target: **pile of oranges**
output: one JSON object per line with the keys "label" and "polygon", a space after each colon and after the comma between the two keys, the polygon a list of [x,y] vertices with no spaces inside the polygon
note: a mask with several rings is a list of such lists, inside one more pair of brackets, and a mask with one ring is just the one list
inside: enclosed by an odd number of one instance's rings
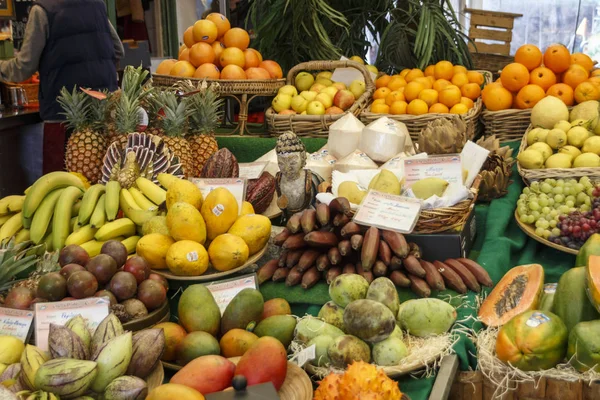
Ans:
{"label": "pile of oranges", "polygon": [[509,109],[525,109],[532,108],[538,101],[547,96],[553,96],[559,98],[568,106],[590,100],[600,100],[600,70],[593,70],[594,66],[592,59],[583,53],[570,54],[569,50],[563,45],[555,44],[548,47],[544,53],[535,45],[527,44],[520,47],[515,54],[515,62],[504,67],[498,80],[486,86],[482,92],[482,99],[487,109],[493,111]]}
{"label": "pile of oranges", "polygon": [[199,20],[185,31],[183,37],[184,44],[180,47],[178,60],[164,60],[158,67],[156,73],[188,78],[225,79],[229,80],[250,79],[256,80],[265,79],[282,79],[283,71],[277,62],[270,60],[264,60],[259,51],[248,47],[250,43],[250,37],[247,31],[238,27],[231,28],[230,22],[224,15],[217,13],[211,13],[204,20]]}
{"label": "pile of oranges", "polygon": [[464,114],[474,107],[474,102],[479,98],[484,80],[483,75],[476,71],[468,71],[464,66],[454,65],[448,61],[441,61],[434,65],[430,65],[423,71],[419,69],[405,69],[395,76],[383,75],[376,80],[376,89],[370,109],[371,113],[390,114],[403,114],[420,115],[430,113],[443,113]]}

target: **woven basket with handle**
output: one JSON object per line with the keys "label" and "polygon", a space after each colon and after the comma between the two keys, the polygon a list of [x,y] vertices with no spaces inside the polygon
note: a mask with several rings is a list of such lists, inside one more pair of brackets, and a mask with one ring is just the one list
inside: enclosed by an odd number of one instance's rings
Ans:
{"label": "woven basket with handle", "polygon": [[[209,85],[214,82],[220,84],[216,90],[220,95],[242,95],[240,94],[272,96],[276,95],[278,90],[285,85],[285,79],[255,80],[244,80],[206,79]],[[190,80],[197,83],[205,79],[192,78],[184,78],[167,75],[152,74],[152,79],[153,85],[159,87],[171,87],[184,80]]]}
{"label": "woven basket with handle", "polygon": [[354,68],[361,72],[364,78],[366,90],[345,113],[341,114],[311,115],[299,115],[295,114],[281,115],[274,111],[270,106],[265,113],[268,129],[272,136],[278,136],[287,131],[293,131],[297,136],[306,137],[327,137],[329,132],[329,126],[349,112],[358,117],[369,101],[375,89],[375,85],[369,72],[364,65],[356,62],[347,60],[341,61],[324,61],[312,61],[298,64],[289,71],[287,77],[287,84],[294,85],[295,76],[300,72],[305,71],[313,71],[332,70],[336,68]]}

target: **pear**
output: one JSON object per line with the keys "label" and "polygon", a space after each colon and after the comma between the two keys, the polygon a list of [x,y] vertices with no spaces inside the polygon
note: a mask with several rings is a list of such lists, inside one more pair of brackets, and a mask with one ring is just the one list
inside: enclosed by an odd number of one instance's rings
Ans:
{"label": "pear", "polygon": [[552,149],[547,143],[541,142],[537,142],[527,148],[529,149],[538,151],[543,154],[544,160],[544,161],[553,154],[553,150]]}
{"label": "pear", "polygon": [[401,190],[401,186],[399,181],[396,177],[390,170],[382,169],[380,173],[373,177],[367,189],[371,189],[386,193],[397,195],[400,195]]}
{"label": "pear", "polygon": [[552,148],[556,150],[562,147],[567,144],[567,134],[563,131],[559,129],[552,129],[548,134],[546,141],[550,146]]}
{"label": "pear", "polygon": [[592,153],[596,153],[594,154],[600,155],[600,136],[592,136],[585,140],[585,141],[581,149],[583,153],[591,152]]}
{"label": "pear", "polygon": [[315,80],[313,76],[309,73],[305,71],[304,71],[295,76],[295,85],[298,91],[302,92],[307,90],[313,85]]}
{"label": "pear", "polygon": [[600,167],[600,156],[594,153],[583,153],[576,157],[573,162],[573,168],[592,167]]}
{"label": "pear", "polygon": [[591,133],[585,128],[580,126],[576,126],[578,127],[573,127],[568,130],[567,134],[568,144],[579,148],[582,147],[586,139],[588,139]]}
{"label": "pear", "polygon": [[338,196],[347,198],[349,202],[356,204],[360,204],[367,193],[367,191],[360,187],[356,182],[350,181],[344,181],[339,185],[338,190]]}
{"label": "pear", "polygon": [[565,146],[560,149],[559,150],[560,153],[565,153],[570,155],[575,159],[582,153],[578,148],[573,146],[568,145],[566,146]]}
{"label": "pear", "polygon": [[414,195],[418,198],[425,200],[434,195],[442,197],[444,192],[449,184],[447,181],[440,178],[424,178],[414,183],[411,188]]}
{"label": "pear", "polygon": [[570,122],[565,120],[561,120],[554,125],[553,129],[559,129],[565,131],[563,132],[568,132],[571,128],[572,127]]}
{"label": "pear", "polygon": [[285,94],[281,93],[276,96],[273,100],[271,105],[276,112],[281,112],[281,111],[290,109],[292,100],[292,96]]}
{"label": "pear", "polygon": [[573,159],[571,155],[563,153],[559,153],[551,155],[546,161],[544,166],[547,168],[571,168]]}
{"label": "pear", "polygon": [[544,157],[541,152],[535,150],[527,149],[517,155],[517,159],[521,167],[527,169],[539,169],[543,167],[544,163]]}

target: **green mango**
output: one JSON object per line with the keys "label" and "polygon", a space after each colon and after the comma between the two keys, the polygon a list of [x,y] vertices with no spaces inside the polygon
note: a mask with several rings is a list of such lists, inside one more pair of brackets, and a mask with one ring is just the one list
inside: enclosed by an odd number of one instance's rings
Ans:
{"label": "green mango", "polygon": [[262,295],[257,289],[246,288],[238,293],[227,306],[221,319],[221,334],[223,335],[229,331],[236,328],[246,330],[251,324],[259,321],[263,312],[264,306],[264,300]]}
{"label": "green mango", "polygon": [[589,256],[594,255],[600,256],[600,234],[596,233],[589,237],[582,247],[579,250],[578,254],[576,258],[575,267],[587,266],[588,262]]}
{"label": "green mango", "polygon": [[180,324],[185,328],[187,332],[202,331],[206,332],[214,336],[218,336],[221,319],[221,314],[218,306],[211,292],[203,285],[197,284],[188,287],[183,293],[178,304],[178,315]]}
{"label": "green mango", "polygon": [[262,320],[256,327],[253,332],[255,334],[259,337],[268,336],[273,337],[280,341],[287,350],[293,339],[296,326],[296,318],[289,315],[275,315]]}
{"label": "green mango", "polygon": [[571,269],[563,274],[559,281],[553,303],[552,312],[560,317],[566,326],[569,333],[572,328],[580,322],[594,320],[600,318],[600,316],[594,306],[587,296],[586,267],[579,267]]}

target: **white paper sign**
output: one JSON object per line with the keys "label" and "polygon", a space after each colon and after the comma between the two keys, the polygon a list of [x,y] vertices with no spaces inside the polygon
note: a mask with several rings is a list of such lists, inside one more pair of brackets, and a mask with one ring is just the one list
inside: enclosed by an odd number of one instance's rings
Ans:
{"label": "white paper sign", "polygon": [[298,353],[296,357],[296,361],[297,365],[301,368],[308,362],[314,360],[316,357],[316,345],[313,344],[307,348],[306,348],[299,353]]}
{"label": "white paper sign", "polygon": [[430,178],[434,177],[443,179],[450,183],[456,183],[463,184],[461,155],[453,155],[449,156],[431,156],[427,158],[410,158],[404,160],[405,187],[411,187],[413,183],[425,178]]}
{"label": "white paper sign", "polygon": [[254,162],[250,163],[239,163],[239,177],[249,179],[247,180],[254,179],[258,179],[261,175],[265,169],[268,163],[266,162]]}
{"label": "white paper sign", "polygon": [[[351,67],[346,68],[336,68],[333,73],[331,79],[334,82],[340,82],[344,83],[348,88],[353,81],[356,80],[364,81],[364,77],[360,71]],[[377,77],[377,75],[370,71],[368,71],[370,75],[372,80],[375,81]],[[344,61],[350,60],[343,56],[339,60]]]}
{"label": "white paper sign", "polygon": [[234,196],[238,204],[239,209],[238,214],[241,214],[242,208],[242,204],[245,199],[246,189],[246,178],[228,178],[224,179],[218,178],[214,179],[204,178],[189,178],[189,180],[195,184],[201,191],[204,199],[206,199],[207,195],[213,190],[219,187],[222,187],[230,191]]}
{"label": "white paper sign", "polygon": [[7,308],[0,308],[0,335],[14,336],[20,339],[25,343],[27,343],[30,329],[34,318],[34,312],[29,310],[22,310]]}
{"label": "white paper sign", "polygon": [[373,226],[381,229],[394,231],[404,233],[411,233],[419,217],[421,208],[420,200],[407,197],[399,196],[372,190],[370,190],[365,197],[353,219],[356,223],[364,225]]}
{"label": "white paper sign", "polygon": [[220,310],[222,315],[228,305],[238,293],[247,288],[258,289],[258,286],[255,273],[249,275],[245,275],[238,278],[222,281],[213,282],[206,284],[207,287],[212,294]]}
{"label": "white paper sign", "polygon": [[86,299],[56,302],[40,303],[35,303],[35,330],[36,346],[45,351],[48,351],[48,336],[50,324],[63,325],[71,318],[80,315],[86,320],[88,328],[93,332],[104,318],[109,315],[109,302],[107,298],[94,297]]}

